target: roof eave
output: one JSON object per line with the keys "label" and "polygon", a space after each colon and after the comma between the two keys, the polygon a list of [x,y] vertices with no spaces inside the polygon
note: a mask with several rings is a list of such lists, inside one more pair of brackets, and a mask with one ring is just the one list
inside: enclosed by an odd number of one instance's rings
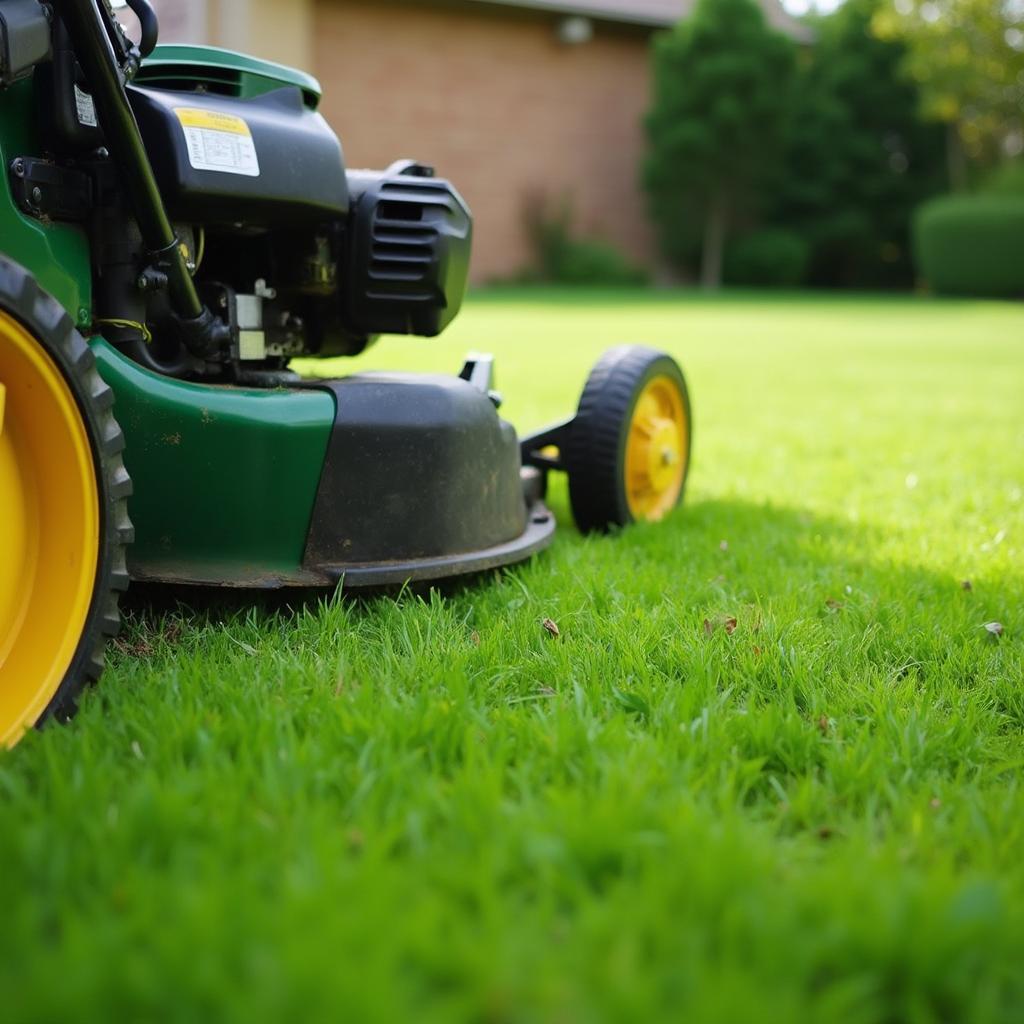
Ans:
{"label": "roof eave", "polygon": [[[594,20],[618,24],[626,24],[653,29],[671,28],[681,20],[679,16],[659,15],[595,9],[592,5],[551,0],[470,0],[474,3],[530,10],[565,16],[579,16]],[[785,20],[786,24],[773,26],[779,31],[790,36],[797,43],[809,45],[816,40],[814,29],[789,15]]]}
{"label": "roof eave", "polygon": [[580,16],[599,21],[630,24],[652,28],[663,28],[673,26],[680,18],[673,17],[638,14],[627,12],[612,12],[596,10],[584,4],[544,2],[546,0],[472,0],[472,2],[485,4],[489,6],[498,5],[512,8],[527,9],[568,16]]}

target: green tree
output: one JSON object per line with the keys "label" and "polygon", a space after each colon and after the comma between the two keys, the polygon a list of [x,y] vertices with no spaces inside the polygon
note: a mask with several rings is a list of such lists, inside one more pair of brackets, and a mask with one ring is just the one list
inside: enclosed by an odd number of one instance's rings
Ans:
{"label": "green tree", "polygon": [[799,233],[810,246],[809,281],[827,286],[890,286],[910,284],[913,274],[910,252],[911,214],[919,203],[945,188],[942,128],[922,120],[919,86],[903,71],[907,48],[901,41],[881,39],[872,32],[873,19],[888,0],[849,0],[834,13],[816,22],[816,44],[801,62],[784,167],[767,200],[766,219]]}
{"label": "green tree", "polygon": [[908,48],[905,66],[922,89],[922,108],[926,116],[947,125],[947,156],[950,178],[955,188],[965,188],[970,181],[969,164],[987,166],[998,160],[1007,145],[1019,149],[1024,139],[1024,4],[1019,0],[893,0],[877,10],[873,28],[880,37],[905,39]]}
{"label": "green tree", "polygon": [[686,264],[699,250],[701,284],[712,288],[720,285],[725,244],[736,223],[755,202],[760,187],[782,158],[795,49],[792,41],[767,27],[761,8],[752,0],[699,0],[690,18],[655,40],[653,58],[653,104],[646,123],[650,147],[642,171],[658,236],[665,255],[676,264]]}

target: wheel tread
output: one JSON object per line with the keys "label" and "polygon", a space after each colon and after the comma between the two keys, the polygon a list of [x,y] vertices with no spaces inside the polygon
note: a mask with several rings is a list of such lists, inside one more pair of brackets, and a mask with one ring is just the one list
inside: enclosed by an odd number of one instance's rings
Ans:
{"label": "wheel tread", "polygon": [[21,322],[44,345],[61,368],[78,403],[93,443],[101,505],[101,537],[99,570],[86,625],[66,677],[37,724],[53,719],[67,722],[74,714],[82,688],[98,680],[103,670],[105,645],[121,628],[117,596],[129,586],[124,547],[134,539],[134,530],[129,519],[127,501],[133,489],[123,461],[124,436],[113,415],[114,394],[98,373],[94,354],[65,309],[42,289],[31,274],[9,258],[0,255],[0,307]]}
{"label": "wheel tread", "polygon": [[685,383],[675,361],[664,353],[644,346],[620,346],[606,352],[591,371],[585,386],[564,454],[569,477],[570,502],[578,527],[585,532],[605,530],[611,526],[624,525],[632,521],[622,481],[623,437],[637,395],[646,378],[660,365],[678,375],[687,408]]}

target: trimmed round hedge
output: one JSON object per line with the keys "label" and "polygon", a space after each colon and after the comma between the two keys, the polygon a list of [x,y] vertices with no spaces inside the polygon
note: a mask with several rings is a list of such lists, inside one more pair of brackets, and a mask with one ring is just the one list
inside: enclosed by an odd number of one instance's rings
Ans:
{"label": "trimmed round hedge", "polygon": [[1024,297],[1024,196],[982,194],[944,197],[928,202],[918,209],[914,222],[914,252],[917,268],[928,285],[936,292],[946,294],[1009,297]]}

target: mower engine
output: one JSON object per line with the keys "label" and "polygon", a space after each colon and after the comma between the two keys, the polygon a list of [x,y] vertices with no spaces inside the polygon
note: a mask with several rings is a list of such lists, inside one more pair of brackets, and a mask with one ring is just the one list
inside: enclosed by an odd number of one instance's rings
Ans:
{"label": "mower engine", "polygon": [[455,188],[421,163],[402,159],[384,170],[346,170],[339,140],[315,107],[319,97],[297,73],[262,62],[253,68],[218,68],[188,60],[197,48],[161,47],[143,64],[126,91],[165,206],[201,299],[231,329],[228,343],[198,355],[183,344],[170,309],[166,277],[158,269],[139,272],[150,260],[119,178],[109,161],[94,156],[104,141],[69,44],[41,74],[51,79],[49,118],[58,151],[81,149],[80,173],[91,177],[98,201],[92,207],[98,321],[109,339],[149,369],[180,378],[275,384],[291,379],[284,368],[293,357],[355,355],[382,333],[437,336],[457,314],[465,292],[471,244],[471,214]]}

